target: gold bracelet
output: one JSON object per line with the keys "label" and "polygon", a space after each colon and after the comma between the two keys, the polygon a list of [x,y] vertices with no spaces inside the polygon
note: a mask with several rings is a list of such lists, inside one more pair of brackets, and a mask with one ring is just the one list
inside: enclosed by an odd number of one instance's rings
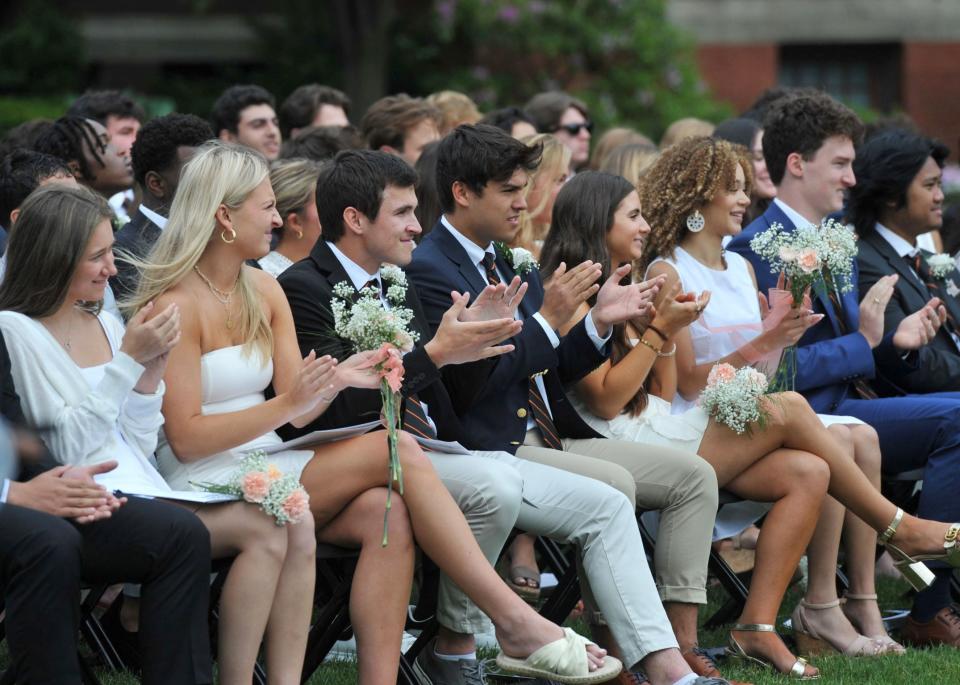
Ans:
{"label": "gold bracelet", "polygon": [[647,341],[642,337],[637,340],[642,344],[653,351],[657,356],[661,356],[660,353],[661,348],[657,349],[654,345]]}
{"label": "gold bracelet", "polygon": [[665,358],[669,357],[673,357],[677,351],[677,347],[675,342],[673,348],[670,352],[662,353],[664,352],[657,352],[657,356]]}

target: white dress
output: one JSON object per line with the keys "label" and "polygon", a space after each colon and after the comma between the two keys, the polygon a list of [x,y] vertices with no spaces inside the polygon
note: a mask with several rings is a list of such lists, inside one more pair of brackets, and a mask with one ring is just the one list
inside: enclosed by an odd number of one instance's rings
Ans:
{"label": "white dress", "polygon": [[[255,351],[245,355],[242,346],[238,345],[211,351],[201,356],[201,372],[202,414],[206,415],[240,411],[257,405],[265,401],[264,391],[273,378],[273,363],[269,358],[264,365]],[[197,489],[192,483],[225,483],[234,475],[240,462],[249,452],[283,443],[278,435],[272,431],[253,440],[222,452],[187,463],[180,462],[162,435],[157,453],[159,471],[173,488],[186,490]],[[312,450],[287,450],[270,454],[268,460],[285,473],[298,477],[313,455]]]}

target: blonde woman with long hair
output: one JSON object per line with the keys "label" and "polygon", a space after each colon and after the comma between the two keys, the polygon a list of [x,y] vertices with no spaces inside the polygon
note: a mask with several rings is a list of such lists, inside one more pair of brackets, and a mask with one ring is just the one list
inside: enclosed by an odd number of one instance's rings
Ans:
{"label": "blonde woman with long hair", "polygon": [[[206,144],[184,168],[168,224],[144,267],[139,289],[127,308],[136,312],[155,300],[158,310],[176,303],[182,316],[182,340],[171,352],[167,369],[168,390],[163,406],[167,444],[158,449],[159,469],[175,488],[199,481],[225,482],[246,451],[280,445],[275,429],[288,423],[301,428],[321,415],[344,387],[379,388],[379,377],[364,367],[371,353],[358,353],[340,363],[328,356],[300,358],[291,310],[276,279],[244,263],[268,253],[270,232],[280,224],[265,158],[246,148],[216,141]],[[357,639],[359,683],[395,683],[413,568],[413,537],[442,570],[494,621],[502,649],[514,657],[525,657],[564,633],[531,610],[501,582],[484,558],[464,518],[416,442],[402,431],[399,443],[405,483],[404,495],[395,492],[389,515],[389,544],[381,546],[387,489],[387,441],[380,431],[303,450],[280,450],[269,455],[282,471],[297,475],[308,493],[319,541],[361,549],[351,596],[351,618]],[[313,535],[288,526],[287,560],[273,604],[289,615],[282,625],[289,661],[299,666],[304,656],[300,630],[309,622],[313,581]],[[266,400],[264,390],[272,383],[276,396]],[[590,653],[591,668],[597,668],[600,658]]]}
{"label": "blonde woman with long hair", "polygon": [[276,277],[294,263],[308,256],[321,233],[321,228],[316,205],[316,187],[321,167],[320,163],[307,159],[286,159],[273,162],[270,171],[270,180],[276,199],[276,208],[283,222],[282,226],[278,229],[279,241],[276,248],[257,261],[262,269]]}
{"label": "blonde woman with long hair", "polygon": [[542,133],[522,139],[528,145],[542,145],[543,153],[540,165],[530,177],[527,194],[527,210],[520,214],[520,230],[513,246],[525,248],[537,256],[544,239],[550,228],[552,208],[557,194],[569,176],[569,171],[571,154],[570,149],[552,134]]}

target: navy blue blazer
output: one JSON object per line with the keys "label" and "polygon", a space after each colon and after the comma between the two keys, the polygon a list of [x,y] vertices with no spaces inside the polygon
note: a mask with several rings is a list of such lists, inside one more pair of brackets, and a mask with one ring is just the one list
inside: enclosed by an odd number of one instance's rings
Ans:
{"label": "navy blue blazer", "polygon": [[[510,341],[516,348],[513,352],[494,358],[491,371],[484,386],[473,396],[468,408],[460,417],[472,449],[515,452],[524,441],[527,425],[528,399],[528,379],[535,374],[542,374],[548,401],[559,435],[571,438],[602,438],[582,420],[565,395],[564,386],[575,383],[602,363],[609,353],[609,346],[599,352],[580,321],[555,349],[538,321],[528,321],[541,307],[545,295],[538,270],[533,269],[522,277],[529,285],[519,308],[520,314],[525,321],[522,331]],[[469,292],[473,299],[488,285],[461,245],[440,222],[415,249],[412,262],[405,270],[416,287],[431,327],[435,332],[445,311],[450,307],[450,291]],[[511,281],[516,274],[498,253],[496,264],[501,274]],[[451,386],[446,375],[444,380],[453,395],[460,396],[465,389]]]}
{"label": "navy blue blazer", "polygon": [[[913,369],[915,363],[901,359],[900,353],[892,344],[893,331],[886,333],[878,346],[872,350],[863,335],[859,333],[859,302],[856,287],[841,296],[842,313],[836,312],[821,280],[815,289],[812,298],[814,311],[827,315],[819,323],[808,329],[797,345],[797,363],[796,390],[802,393],[817,412],[832,413],[844,399],[859,397],[852,386],[852,381],[859,379],[871,380],[875,378],[877,365]],[[769,264],[750,249],[750,239],[766,230],[774,223],[780,223],[786,230],[795,230],[796,226],[774,202],[765,213],[751,223],[728,244],[727,249],[739,253],[753,265],[760,291],[765,293],[776,285],[779,273],[772,273]],[[857,265],[854,261],[852,278],[855,285],[858,277]],[[848,333],[844,334],[840,319],[842,314]]]}

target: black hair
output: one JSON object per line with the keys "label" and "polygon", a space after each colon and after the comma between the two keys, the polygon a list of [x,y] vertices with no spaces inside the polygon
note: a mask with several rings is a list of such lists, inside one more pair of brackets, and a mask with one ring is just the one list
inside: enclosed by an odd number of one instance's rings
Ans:
{"label": "black hair", "polygon": [[105,149],[90,121],[84,117],[66,116],[58,119],[40,136],[35,145],[36,150],[56,157],[67,163],[74,160],[78,165],[82,180],[92,180],[95,176],[88,164],[84,152],[85,148],[101,167],[105,167],[103,156]]}
{"label": "black hair", "polygon": [[761,128],[760,123],[753,119],[744,117],[740,118],[734,118],[726,120],[717,125],[711,137],[741,145],[752,153],[753,142],[757,133]]}
{"label": "black hair", "polygon": [[890,129],[876,135],[860,146],[852,168],[858,183],[849,190],[847,218],[852,222],[857,233],[863,235],[874,230],[881,214],[892,207],[898,209],[905,206],[907,189],[927,160],[932,157],[941,169],[949,153],[948,147],[937,141],[904,129]]}
{"label": "black hair", "polygon": [[141,128],[131,149],[132,163],[135,181],[143,187],[145,183],[145,176],[148,171],[160,172],[169,169],[176,161],[177,148],[181,146],[196,147],[215,137],[209,123],[196,115],[190,114],[171,113],[151,120]]}
{"label": "black hair", "polygon": [[416,215],[423,231],[418,237],[419,241],[428,234],[440,218],[441,214],[440,202],[437,190],[436,171],[439,141],[435,141],[425,145],[416,163],[415,168],[418,178],[415,188],[418,201]]}
{"label": "black hair", "polygon": [[322,169],[317,183],[316,202],[320,223],[323,228],[323,238],[335,243],[344,235],[343,214],[348,207],[353,207],[372,221],[376,220],[382,203],[384,190],[389,186],[404,188],[414,187],[417,179],[415,170],[402,159],[386,152],[371,150],[346,150],[340,152]]}
{"label": "black hair", "polygon": [[218,97],[213,106],[211,114],[211,122],[215,136],[217,137],[224,128],[232,133],[237,133],[241,112],[248,107],[263,104],[275,107],[275,97],[260,85],[249,84],[251,85],[235,85],[228,88]]}
{"label": "black hair", "polygon": [[284,100],[278,111],[280,127],[283,138],[288,138],[293,127],[301,129],[311,126],[317,113],[324,104],[341,107],[345,113],[349,113],[351,102],[348,96],[341,91],[331,87],[319,84],[307,84],[297,88]]}
{"label": "black hair", "polygon": [[348,149],[359,149],[365,147],[363,140],[358,131],[352,126],[342,127],[332,126],[316,127],[310,126],[300,130],[294,138],[284,141],[281,148],[280,158],[284,159],[297,158],[304,158],[319,162],[326,161],[333,158],[338,152]]}
{"label": "black hair", "polygon": [[740,115],[743,118],[751,119],[757,121],[761,126],[769,111],[775,103],[785,97],[794,96],[804,94],[811,94],[819,92],[816,88],[808,87],[783,86],[778,85],[765,89],[756,99],[747,110]]}
{"label": "black hair", "polygon": [[96,91],[87,91],[73,102],[67,111],[66,115],[93,119],[106,126],[108,116],[112,115],[118,118],[132,118],[142,123],[146,118],[144,110],[140,105],[127,95],[117,90],[98,90]]}
{"label": "black hair", "polygon": [[478,123],[494,126],[503,130],[509,134],[512,134],[513,126],[519,122],[524,122],[529,124],[536,129],[536,125],[532,118],[521,109],[515,106],[510,106],[494,110],[483,116]]}
{"label": "black hair", "polygon": [[776,185],[780,184],[785,174],[787,157],[794,152],[799,153],[806,160],[811,160],[827,139],[834,136],[848,137],[856,146],[863,136],[863,124],[853,111],[825,93],[806,89],[801,94],[784,96],[774,102],[763,122],[764,133],[763,144],[764,156],[772,182]]}
{"label": "black hair", "polygon": [[515,139],[501,129],[485,124],[472,125],[464,124],[455,129],[440,141],[436,166],[437,189],[441,208],[445,213],[454,210],[452,186],[454,182],[461,182],[477,195],[482,195],[485,186],[490,182],[503,182],[509,179],[518,168],[532,173],[539,165],[542,153],[542,145],[529,146]]}
{"label": "black hair", "polygon": [[73,177],[72,173],[62,160],[51,155],[24,149],[18,149],[6,156],[0,163],[0,223],[8,228],[11,212],[21,206],[23,202],[44,180],[58,176]]}
{"label": "black hair", "polygon": [[0,160],[17,149],[24,149],[31,150],[35,149],[36,141],[51,127],[53,122],[48,119],[39,118],[26,121],[8,130],[0,141]]}

